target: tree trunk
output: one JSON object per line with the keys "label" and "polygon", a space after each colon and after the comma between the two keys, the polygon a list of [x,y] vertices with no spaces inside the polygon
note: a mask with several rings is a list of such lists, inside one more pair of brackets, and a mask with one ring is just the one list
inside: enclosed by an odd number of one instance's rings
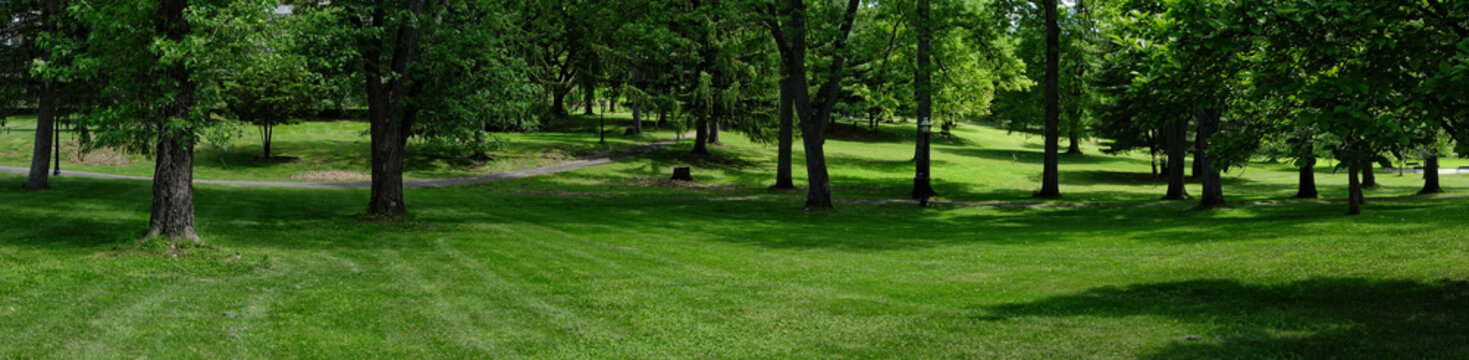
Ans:
{"label": "tree trunk", "polygon": [[608,104],[608,112],[615,113],[617,112],[617,105],[618,101],[616,96],[611,96],[613,97],[609,97]]}
{"label": "tree trunk", "polygon": [[[55,119],[56,109],[56,93],[55,86],[52,82],[42,79],[41,88],[38,101],[38,108],[31,166],[24,188],[32,190],[43,190],[49,188],[49,177],[48,172],[50,166],[53,136],[56,129]],[[42,31],[48,33],[55,31],[55,23],[54,18],[57,7],[56,0],[46,0],[43,4],[43,22]],[[50,59],[50,51],[44,51],[41,58],[44,61]]]}
{"label": "tree trunk", "polygon": [[715,117],[710,119],[709,124],[709,144],[714,145],[724,145],[720,140],[720,122],[719,117]]}
{"label": "tree trunk", "polygon": [[271,146],[273,138],[273,124],[268,123],[264,125],[263,138],[263,154],[264,158],[268,160],[272,158]]}
{"label": "tree trunk", "polygon": [[633,134],[642,134],[642,119],[641,115],[640,104],[634,103],[630,106],[632,107],[633,129]]}
{"label": "tree trunk", "polygon": [[1073,128],[1069,132],[1069,145],[1067,153],[1069,155],[1082,155],[1084,154],[1080,147],[1080,139],[1079,130],[1074,127],[1079,125],[1073,125]]}
{"label": "tree trunk", "polygon": [[389,115],[374,121],[371,127],[371,142],[372,182],[370,190],[370,200],[368,212],[370,215],[392,217],[406,214],[406,206],[403,190],[403,163],[404,147],[399,145],[404,143],[399,138],[400,132],[396,131],[401,124],[401,118]]}
{"label": "tree trunk", "polygon": [[666,127],[666,110],[661,110],[661,108],[658,112],[657,119],[655,125],[657,128],[662,129]]}
{"label": "tree trunk", "polygon": [[49,174],[55,128],[55,90],[53,85],[48,82],[42,85],[42,89],[38,101],[38,108],[31,166],[28,179],[24,186],[25,189],[36,190],[49,189]]}
{"label": "tree trunk", "polygon": [[589,115],[587,116],[595,115],[594,106],[597,102],[595,96],[595,87],[588,85],[583,86],[585,94],[585,111],[584,115]]}
{"label": "tree trunk", "polygon": [[1186,189],[1184,159],[1187,155],[1186,144],[1185,140],[1187,119],[1179,119],[1168,125],[1165,131],[1167,159],[1165,169],[1168,179],[1168,190],[1163,200],[1183,200],[1189,197]]}
{"label": "tree trunk", "polygon": [[1192,177],[1198,179],[1203,177],[1204,168],[1201,160],[1200,159],[1204,157],[1203,151],[1199,147],[1201,142],[1200,139],[1200,135],[1196,133],[1195,142],[1195,148],[1193,156],[1194,160],[1191,164],[1191,169]]}
{"label": "tree trunk", "polygon": [[[915,76],[914,88],[917,105],[917,114],[920,124],[927,122],[931,125],[931,106],[932,102],[931,93],[931,30],[929,22],[930,12],[930,0],[917,0],[917,16],[916,27],[918,32],[917,69]],[[917,148],[915,153],[916,169],[913,188],[910,195],[913,199],[920,200],[921,204],[927,205],[928,201],[934,194],[931,184],[930,147],[929,141],[931,128],[925,129],[920,125],[916,135]]]}
{"label": "tree trunk", "polygon": [[[787,0],[785,8],[789,18],[785,26],[770,26],[782,56],[782,69],[790,80],[788,92],[793,95],[793,107],[801,123],[808,176],[810,182],[805,210],[812,211],[833,209],[830,181],[827,171],[824,154],[825,127],[838,100],[840,83],[847,59],[843,54],[853,26],[861,0],[849,0],[837,40],[833,47],[836,54],[830,64],[827,82],[821,86],[819,93],[821,101],[819,110],[815,108],[810,98],[805,60],[807,47],[805,17],[806,6],[802,0]],[[783,34],[785,28],[789,28],[789,37]]]}
{"label": "tree trunk", "polygon": [[696,121],[695,128],[695,143],[692,151],[694,155],[701,156],[707,156],[711,154],[708,148],[710,133],[710,122],[707,115],[699,115],[700,119]]}
{"label": "tree trunk", "polygon": [[789,80],[786,76],[780,81],[779,96],[778,155],[775,189],[796,189],[792,178],[793,128],[793,100],[789,91]]}
{"label": "tree trunk", "polygon": [[1059,41],[1060,32],[1057,11],[1057,0],[1043,0],[1046,26],[1046,68],[1044,96],[1045,118],[1045,147],[1042,183],[1041,190],[1034,196],[1040,198],[1056,198],[1061,196],[1059,189],[1059,112]]}
{"label": "tree trunk", "polygon": [[563,118],[569,115],[566,109],[565,100],[571,89],[558,85],[556,87],[566,89],[559,89],[553,90],[553,99],[552,110],[554,116]]}
{"label": "tree trunk", "polygon": [[1377,164],[1373,163],[1366,166],[1365,169],[1362,169],[1362,182],[1361,187],[1364,189],[1369,189],[1376,188],[1378,185],[1376,181],[1375,174],[1375,168]]}
{"label": "tree trunk", "polygon": [[1418,194],[1433,194],[1442,192],[1439,180],[1439,158],[1436,156],[1430,156],[1424,159],[1424,185]]}
{"label": "tree trunk", "polygon": [[[145,239],[163,237],[168,239],[171,248],[176,248],[179,239],[191,241],[196,245],[203,243],[195,230],[193,192],[194,139],[187,129],[169,129],[159,124],[160,137],[156,147],[150,227]],[[187,68],[180,62],[168,66],[162,75],[175,85],[171,103],[164,107],[159,115],[164,119],[177,118],[188,119],[194,104],[194,86]],[[163,0],[159,6],[160,15],[159,32],[164,33],[169,40],[182,40],[191,29],[184,17],[184,12],[189,6],[187,0]]]}
{"label": "tree trunk", "polygon": [[1220,172],[1213,163],[1217,156],[1209,151],[1208,140],[1218,131],[1222,110],[1215,108],[1196,110],[1197,133],[1196,144],[1198,151],[1195,163],[1199,169],[1202,169],[1201,177],[1202,191],[1200,208],[1211,208],[1225,205],[1225,200],[1222,190],[1222,180]]}
{"label": "tree trunk", "polygon": [[829,210],[834,208],[830,182],[824,155],[824,136],[818,135],[823,133],[822,122],[807,122],[803,127],[803,134],[814,134],[812,135],[803,135],[803,147],[805,151],[809,184],[808,195],[804,208],[809,211],[818,210]]}
{"label": "tree trunk", "polygon": [[1316,186],[1314,169],[1317,161],[1314,157],[1309,157],[1304,160],[1305,164],[1299,168],[1298,193],[1293,197],[1303,199],[1311,199],[1318,198],[1319,194]]}
{"label": "tree trunk", "polygon": [[1156,180],[1160,178],[1157,154],[1155,150],[1150,151],[1151,165],[1151,174],[1153,179]]}
{"label": "tree trunk", "polygon": [[[408,95],[409,67],[417,53],[420,30],[416,22],[402,22],[397,30],[396,42],[389,71],[400,76],[391,77],[385,84],[381,66],[380,41],[364,40],[369,43],[364,50],[364,71],[366,75],[370,123],[372,175],[371,193],[368,213],[375,216],[392,217],[407,214],[403,190],[403,159],[406,141],[416,110],[410,107],[399,109]],[[410,11],[414,14],[423,14],[424,0],[410,2]],[[385,9],[379,8],[374,13],[374,24],[380,24],[387,15]]]}
{"label": "tree trunk", "polygon": [[1347,215],[1360,215],[1363,201],[1362,187],[1358,177],[1360,169],[1355,165],[1351,165],[1349,168],[1349,209]]}

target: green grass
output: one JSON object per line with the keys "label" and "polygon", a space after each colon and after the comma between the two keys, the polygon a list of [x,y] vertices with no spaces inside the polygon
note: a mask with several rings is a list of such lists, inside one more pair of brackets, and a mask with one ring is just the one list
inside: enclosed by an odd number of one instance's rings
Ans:
{"label": "green grass", "polygon": [[[938,200],[1083,203],[1156,202],[1166,191],[1166,182],[1152,179],[1150,160],[1145,154],[1104,155],[1094,144],[1083,146],[1085,156],[1061,155],[1060,164],[1062,200],[1038,200],[1030,197],[1039,187],[1042,165],[1042,138],[1007,132],[975,123],[958,128],[953,138],[938,138],[933,145],[933,178]],[[604,167],[514,186],[526,190],[638,193],[652,192],[703,195],[772,197],[800,201],[805,192],[773,192],[765,189],[774,183],[774,145],[753,143],[739,136],[725,136],[726,146],[715,148],[717,158],[701,159],[688,155],[690,144],[667,148],[644,158],[630,159]],[[912,188],[913,124],[885,124],[880,135],[856,134],[847,123],[838,125],[838,138],[827,141],[826,150],[836,199],[906,199]],[[1228,202],[1291,200],[1296,193],[1298,173],[1293,165],[1260,161],[1224,173],[1224,191]],[[652,189],[642,188],[606,189],[605,183],[628,183],[669,177],[674,165],[692,165],[697,182],[705,187],[697,189]],[[1397,197],[1414,195],[1422,186],[1421,174],[1378,173],[1380,187],[1366,191],[1369,197]],[[1318,189],[1324,199],[1346,199],[1346,173],[1332,174],[1332,163],[1324,160],[1317,169]],[[1441,175],[1442,188],[1449,192],[1469,192],[1469,173]],[[795,176],[797,185],[805,188],[804,156],[799,143],[795,146]],[[1192,196],[1202,194],[1198,181],[1190,178],[1187,189]],[[1468,164],[1464,159],[1443,159],[1444,169]]]}
{"label": "green grass", "polygon": [[[195,176],[200,179],[223,180],[300,181],[299,176],[314,172],[335,171],[354,173],[365,178],[370,171],[368,123],[356,121],[316,121],[278,127],[272,147],[275,156],[296,156],[299,160],[284,162],[260,159],[263,150],[254,127],[225,145],[203,144],[197,150]],[[630,114],[607,114],[607,144],[599,144],[596,130],[597,118],[579,117],[551,124],[547,131],[532,133],[500,133],[495,135],[506,142],[503,148],[490,154],[495,159],[487,162],[452,161],[413,153],[410,149],[405,176],[410,179],[426,179],[465,176],[543,166],[574,158],[603,152],[623,150],[673,136],[673,132],[647,128],[643,136],[625,137],[622,130],[630,124]],[[87,161],[78,161],[73,133],[65,132],[63,136],[62,169],[151,177],[154,170],[151,157],[135,154],[122,154],[106,150],[90,154]],[[0,132],[0,165],[29,167],[35,124],[32,116],[12,118]]]}
{"label": "green grass", "polygon": [[[800,212],[800,193],[769,191],[771,148],[727,136],[716,161],[683,156],[687,144],[608,166],[552,176],[457,188],[407,190],[411,219],[397,223],[361,222],[368,191],[273,189],[197,186],[198,226],[210,245],[175,258],[135,245],[147,222],[150,188],[143,182],[61,177],[50,192],[20,191],[23,176],[0,177],[0,312],[0,358],[921,358],[1053,359],[1060,358],[1469,358],[1469,199],[1368,203],[1365,215],[1347,218],[1341,205],[1244,206],[1211,211],[1191,211],[1188,204],[1153,207],[1022,208],[841,204],[837,213]],[[939,191],[951,200],[1026,200],[1039,168],[1030,158],[1035,140],[968,125],[958,139],[935,146]],[[839,198],[900,198],[909,183],[911,144],[899,140],[905,129],[893,125],[891,140],[829,142]],[[1078,177],[1084,171],[1147,172],[1139,158],[1090,156],[1063,162],[1065,201],[1153,201],[1163,186]],[[1293,191],[1290,169],[1257,163],[1225,186],[1232,199],[1277,199]],[[672,186],[652,181],[679,164],[694,164],[699,186]],[[1413,177],[1384,176],[1376,196],[1402,195],[1415,189]],[[1335,196],[1340,178],[1322,174],[1323,193]],[[1466,189],[1462,177],[1447,176],[1444,183],[1452,192]]]}

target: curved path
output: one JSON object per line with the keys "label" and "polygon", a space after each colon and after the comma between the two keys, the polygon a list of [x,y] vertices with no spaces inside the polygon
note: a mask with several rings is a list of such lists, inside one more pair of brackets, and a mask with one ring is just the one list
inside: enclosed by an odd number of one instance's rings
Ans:
{"label": "curved path", "polygon": [[[605,165],[621,159],[641,155],[675,144],[680,140],[670,139],[636,147],[630,150],[567,161],[545,166],[465,177],[404,181],[404,188],[429,188],[462,186],[561,173]],[[370,188],[372,182],[305,182],[212,180],[195,179],[194,184],[203,184],[248,187],[324,189],[363,189]],[[77,171],[62,171],[61,176],[74,176],[94,178],[152,181],[152,177],[119,175]],[[24,175],[29,174],[29,168],[5,166],[0,166],[0,173],[8,173]]]}

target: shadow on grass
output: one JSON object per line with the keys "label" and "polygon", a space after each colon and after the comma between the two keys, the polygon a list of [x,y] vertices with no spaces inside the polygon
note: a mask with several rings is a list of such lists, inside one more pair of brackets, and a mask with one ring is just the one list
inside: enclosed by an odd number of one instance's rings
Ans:
{"label": "shadow on grass", "polygon": [[[771,193],[763,189],[672,189],[611,185],[592,175],[573,173],[557,181],[587,176],[585,185],[568,185],[535,178],[462,188],[410,189],[406,194],[412,216],[410,222],[387,224],[355,221],[366,210],[366,190],[259,189],[201,185],[196,195],[199,230],[208,242],[218,238],[231,246],[321,249],[397,247],[423,248],[412,233],[455,235],[504,219],[584,234],[604,233],[608,228],[632,231],[645,228],[678,229],[694,238],[707,238],[773,248],[825,248],[864,251],[897,250],[974,243],[1013,245],[1103,239],[1121,239],[1176,244],[1294,239],[1329,226],[1369,226],[1374,232],[1368,239],[1456,228],[1469,213],[1462,200],[1404,203],[1369,203],[1363,216],[1343,217],[1344,205],[1253,206],[1213,211],[1186,211],[1190,203],[1138,208],[1100,207],[1072,208],[983,208],[942,206],[926,209],[905,205],[838,204],[838,212],[808,214],[801,211],[802,192]],[[22,176],[0,177],[1,227],[7,229],[0,245],[90,247],[121,239],[135,240],[146,229],[150,189],[147,182],[69,178],[56,179],[57,190],[34,193],[18,190]],[[552,191],[577,191],[600,196],[516,193],[530,184]],[[896,181],[877,190],[904,194],[912,184]],[[727,171],[742,172],[737,165]]]}
{"label": "shadow on grass", "polygon": [[[1012,161],[1030,164],[1044,164],[1044,151],[1008,149],[963,148],[947,147],[937,147],[936,150],[960,156],[975,157],[996,161]],[[1148,160],[1126,157],[1102,155],[1086,155],[1082,156],[1070,155],[1062,155],[1060,161],[1060,167],[1064,170],[1067,164],[1110,164],[1114,163],[1135,164],[1146,167],[1151,165]]]}
{"label": "shadow on grass", "polygon": [[1165,317],[1200,327],[1199,334],[1179,334],[1177,339],[1144,357],[1155,359],[1207,358],[1239,358],[1428,359],[1469,358],[1469,279],[1447,279],[1427,282],[1349,278],[1318,278],[1282,284],[1253,284],[1230,280],[1200,280],[1095,288],[1077,294],[1054,297],[1033,302],[1003,305],[984,309],[991,313],[981,321],[1026,317],[1104,317],[1117,318],[1139,316]]}

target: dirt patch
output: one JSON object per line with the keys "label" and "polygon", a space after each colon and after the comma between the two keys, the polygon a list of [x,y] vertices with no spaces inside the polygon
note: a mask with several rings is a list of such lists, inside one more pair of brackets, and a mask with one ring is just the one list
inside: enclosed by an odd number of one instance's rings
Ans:
{"label": "dirt patch", "polygon": [[132,163],[132,159],[122,152],[112,148],[100,148],[89,151],[74,153],[72,159],[75,163],[87,165],[106,166],[124,166]]}
{"label": "dirt patch", "polygon": [[371,181],[371,175],[347,171],[313,171],[294,174],[289,178],[294,180],[303,181]]}
{"label": "dirt patch", "polygon": [[537,156],[542,159],[546,159],[556,161],[561,161],[573,158],[571,154],[574,150],[573,148],[558,146],[554,146],[538,152]]}

